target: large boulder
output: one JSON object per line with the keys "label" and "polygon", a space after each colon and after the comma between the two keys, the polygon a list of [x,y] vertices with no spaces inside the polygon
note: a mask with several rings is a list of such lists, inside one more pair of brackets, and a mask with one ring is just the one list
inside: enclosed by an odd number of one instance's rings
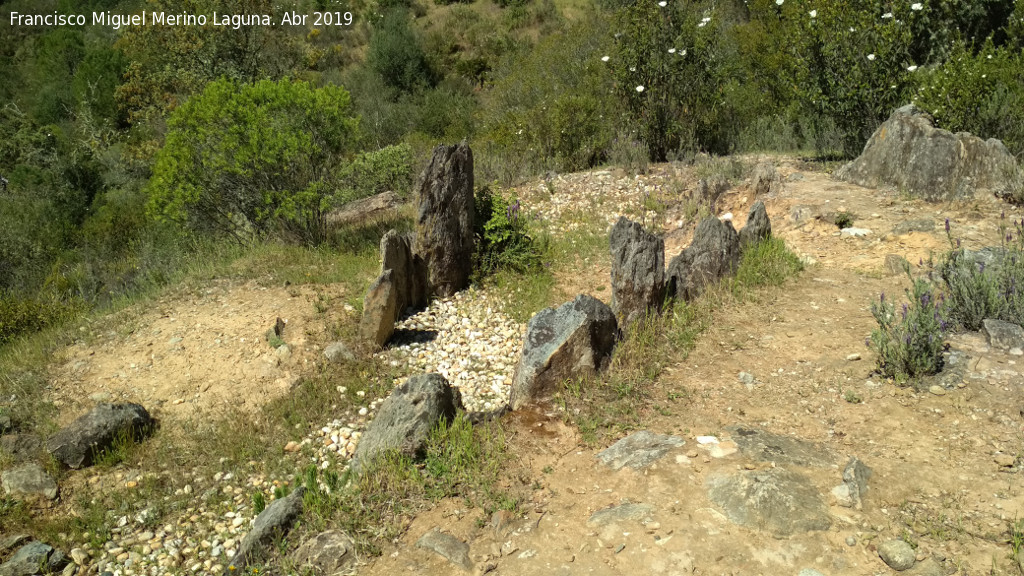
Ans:
{"label": "large boulder", "polygon": [[428,273],[431,292],[439,296],[447,297],[468,286],[472,267],[474,247],[474,197],[473,158],[471,148],[464,142],[458,145],[441,145],[435,148],[430,162],[417,181],[415,188],[419,205],[414,252],[424,259]]}
{"label": "large boulder", "polygon": [[612,309],[616,315],[620,326],[627,328],[637,320],[643,319],[649,311],[656,313],[660,311],[664,295],[664,240],[645,231],[641,225],[621,216],[610,233],[612,301]]}
{"label": "large boulder", "polygon": [[256,563],[268,556],[274,544],[288,534],[295,522],[302,515],[305,488],[300,486],[287,496],[276,500],[269,504],[255,519],[252,528],[242,541],[237,552],[230,562],[224,575],[242,574],[245,567],[252,563]]}
{"label": "large boulder", "polygon": [[108,403],[100,403],[94,409],[80,417],[46,441],[46,450],[66,466],[77,469],[92,464],[95,456],[122,438],[129,438],[138,441],[151,432],[155,423],[145,408],[139,404],[129,403],[112,404]]}
{"label": "large boulder", "polygon": [[813,483],[804,475],[780,467],[765,470],[745,471],[728,475],[711,475],[707,481],[709,500],[731,521],[739,525],[768,532],[777,538],[783,538],[803,532],[828,530],[831,526],[831,518],[827,506]]}
{"label": "large boulder", "polygon": [[667,278],[666,292],[669,297],[680,298],[690,301],[698,297],[707,286],[730,274],[734,273],[739,263],[740,253],[739,236],[729,221],[723,221],[712,216],[701,221],[695,232],[693,242],[670,262],[666,272]]}
{"label": "large boulder", "polygon": [[431,429],[440,421],[450,421],[455,418],[457,410],[463,408],[461,393],[450,385],[442,375],[432,373],[413,376],[393,391],[381,405],[375,417],[361,437],[351,463],[353,471],[358,473],[377,456],[388,450],[397,450],[405,454],[416,457],[421,456]]}
{"label": "large boulder", "polygon": [[510,404],[515,410],[529,403],[547,399],[566,378],[591,375],[606,367],[618,336],[618,324],[612,310],[602,302],[588,295],[579,295],[573,301],[540,311],[529,321],[521,357],[513,377]]}
{"label": "large boulder", "polygon": [[745,226],[739,232],[739,241],[741,249],[762,240],[769,238],[772,232],[770,220],[768,216],[763,202],[759,200],[751,207]]}
{"label": "large boulder", "polygon": [[861,155],[835,173],[838,178],[858,185],[872,188],[889,185],[934,202],[946,201],[955,198],[971,197],[979,190],[988,190],[998,195],[1012,195],[1021,185],[1017,161],[1001,142],[995,139],[983,140],[968,133],[953,133],[935,127],[933,118],[913,105],[908,105],[896,110],[875,132],[868,141]]}

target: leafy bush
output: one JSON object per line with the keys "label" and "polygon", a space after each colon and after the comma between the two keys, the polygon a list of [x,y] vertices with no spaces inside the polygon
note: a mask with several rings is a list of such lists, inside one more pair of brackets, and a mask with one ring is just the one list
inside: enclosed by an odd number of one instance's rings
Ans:
{"label": "leafy bush", "polygon": [[895,378],[899,383],[906,383],[910,378],[937,373],[942,368],[942,353],[945,348],[944,339],[949,327],[942,295],[937,297],[933,285],[925,279],[913,279],[913,288],[907,292],[909,303],[903,303],[898,313],[895,304],[882,293],[879,300],[871,304],[871,311],[879,326],[872,332],[868,343],[877,354],[877,370],[882,376]]}
{"label": "leafy bush", "polygon": [[340,171],[339,179],[342,183],[337,198],[338,202],[342,203],[392,190],[401,196],[407,196],[412,182],[412,148],[407,144],[400,144],[362,153]]}
{"label": "leafy bush", "polygon": [[518,199],[507,199],[485,187],[476,192],[475,201],[477,248],[475,269],[477,274],[486,275],[502,270],[525,272],[540,266],[544,248],[530,233],[528,219]]}
{"label": "leafy bush", "polygon": [[0,347],[20,335],[41,330],[48,326],[56,324],[69,317],[74,311],[74,307],[57,301],[47,301],[39,299],[32,299],[20,298],[6,292],[0,292]]}
{"label": "leafy bush", "polygon": [[431,87],[437,83],[437,77],[428,60],[419,37],[411,26],[408,10],[396,8],[387,12],[376,25],[368,46],[367,59],[368,65],[381,76],[387,85],[403,92],[413,92],[419,89]]}
{"label": "leafy bush", "polygon": [[325,238],[329,195],[336,189],[336,178],[355,146],[359,121],[352,116],[348,93],[342,87],[330,86],[314,89],[308,83],[286,80],[277,82],[261,81],[245,87],[224,79],[209,84],[202,94],[191,99],[171,116],[166,144],[158,155],[150,188],[150,212],[157,217],[185,221],[200,230],[244,239],[252,233],[263,237],[275,232],[313,244]]}
{"label": "leafy bush", "polygon": [[933,115],[940,126],[954,132],[966,131],[983,138],[1000,138],[1011,152],[1017,155],[1024,153],[1024,56],[1020,51],[996,47],[990,39],[975,50],[963,40],[955,44],[949,57],[943,64],[932,69],[919,71],[920,77],[915,103]]}
{"label": "leafy bush", "polygon": [[787,279],[796,275],[804,268],[803,264],[797,256],[787,249],[784,241],[780,238],[773,236],[750,245],[745,248],[735,276],[734,289],[741,287],[779,286]]}
{"label": "leafy bush", "polygon": [[[983,320],[991,318],[1020,324],[1024,322],[1024,241],[1022,237],[1024,222],[1014,222],[1012,233],[1001,224],[1002,243],[1000,247],[989,251],[988,257],[973,254],[958,246],[949,252],[940,262],[939,271],[945,284],[950,319],[958,326],[968,330],[977,330],[981,328]],[[947,235],[949,230],[947,219]]]}

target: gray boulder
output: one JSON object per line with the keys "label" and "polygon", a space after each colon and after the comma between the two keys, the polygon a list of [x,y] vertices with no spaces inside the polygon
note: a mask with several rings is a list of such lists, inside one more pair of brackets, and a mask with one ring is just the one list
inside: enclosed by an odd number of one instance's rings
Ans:
{"label": "gray boulder", "polygon": [[740,254],[739,236],[730,222],[721,220],[712,216],[701,221],[695,232],[693,243],[671,261],[666,272],[667,278],[666,292],[669,297],[680,298],[690,302],[700,296],[707,286],[735,272],[739,262]]}
{"label": "gray boulder", "polygon": [[1015,348],[1024,349],[1024,328],[1016,324],[994,319],[984,319],[982,329],[990,346],[995,349],[1006,351]]}
{"label": "gray boulder", "polygon": [[772,433],[763,430],[741,426],[728,426],[727,430],[743,455],[754,460],[765,462],[773,462],[779,465],[792,465],[816,468],[830,468],[835,461],[834,455],[826,448],[815,442]]}
{"label": "gray boulder", "polygon": [[766,531],[780,538],[803,532],[826,530],[832,525],[828,508],[815,487],[806,476],[781,468],[738,473],[729,476],[715,475],[708,478],[708,494],[711,501],[733,522],[739,525]]}
{"label": "gray boulder", "polygon": [[881,559],[890,567],[898,571],[903,571],[913,567],[916,561],[916,554],[914,550],[908,543],[901,539],[892,539],[878,545],[878,553]]}
{"label": "gray boulder", "polygon": [[612,309],[616,315],[619,325],[624,329],[632,326],[633,322],[643,319],[649,312],[658,313],[663,302],[664,278],[664,240],[645,231],[642,226],[621,216],[612,229],[610,236],[612,300]]}
{"label": "gray boulder", "polygon": [[80,417],[46,441],[46,450],[64,465],[75,469],[90,465],[96,455],[112,445],[120,437],[127,436],[137,441],[152,432],[155,422],[143,406],[132,403],[122,403],[118,404],[100,403],[94,409]]}
{"label": "gray boulder", "polygon": [[381,405],[375,417],[361,437],[351,463],[353,471],[358,473],[377,456],[388,450],[397,450],[405,454],[416,457],[421,456],[430,430],[440,421],[450,421],[454,419],[458,410],[463,408],[461,393],[450,385],[442,375],[430,373],[413,376],[393,391]]}
{"label": "gray boulder", "polygon": [[345,343],[340,341],[336,341],[331,343],[325,347],[324,354],[328,361],[337,364],[354,361],[355,359],[355,355]]}
{"label": "gray boulder", "polygon": [[57,498],[58,488],[56,481],[37,463],[32,462],[4,471],[0,476],[0,482],[6,495],[17,497],[21,496],[34,497],[41,497],[51,501]]}
{"label": "gray boulder", "polygon": [[684,445],[685,441],[679,437],[652,433],[648,431],[640,431],[623,438],[605,450],[597,454],[597,458],[612,469],[617,470],[627,466],[635,470],[646,468],[671,450]]}
{"label": "gray boulder", "polygon": [[510,405],[515,410],[529,403],[546,400],[566,378],[595,374],[607,366],[618,335],[618,326],[615,316],[606,304],[588,295],[579,295],[573,301],[540,311],[529,321],[522,354],[513,377]]}
{"label": "gray boulder", "polygon": [[419,205],[414,252],[420,255],[425,263],[432,293],[445,298],[469,285],[474,249],[474,195],[473,156],[470,147],[464,142],[456,146],[442,145],[435,148],[430,162],[417,181],[415,188]]}
{"label": "gray boulder", "polygon": [[752,178],[755,199],[765,196],[774,197],[782,191],[783,183],[774,165],[770,162],[765,161],[760,163],[755,167]]}
{"label": "gray boulder", "polygon": [[43,443],[41,438],[32,434],[22,433],[24,434],[10,434],[0,437],[0,451],[8,456],[16,463],[29,462],[37,459],[43,456]]}
{"label": "gray boulder", "polygon": [[741,249],[745,247],[770,237],[772,232],[770,220],[768,216],[763,202],[759,200],[754,203],[749,212],[745,226],[739,232],[739,241]]}
{"label": "gray boulder", "polygon": [[1008,196],[1019,190],[1021,185],[1017,160],[998,139],[984,141],[967,133],[953,133],[935,127],[932,117],[911,104],[898,109],[873,134],[859,157],[839,170],[836,175],[839,179],[870,188],[886,185],[895,187],[934,202],[974,196],[977,190],[988,190],[1000,196]]}
{"label": "gray boulder", "polygon": [[304,541],[291,556],[300,572],[307,571],[318,576],[332,576],[336,574],[345,572],[356,563],[356,546],[354,540],[344,532],[336,530],[331,530],[317,535]]}
{"label": "gray boulder", "polygon": [[229,564],[224,575],[241,574],[243,569],[251,563],[257,562],[266,557],[271,546],[277,541],[287,535],[296,521],[302,513],[305,487],[300,486],[287,496],[271,502],[256,518],[252,528],[242,541],[237,552]]}
{"label": "gray boulder", "polygon": [[69,563],[63,553],[42,542],[34,541],[21,547],[4,563],[0,567],[0,576],[31,576],[39,574],[57,573]]}

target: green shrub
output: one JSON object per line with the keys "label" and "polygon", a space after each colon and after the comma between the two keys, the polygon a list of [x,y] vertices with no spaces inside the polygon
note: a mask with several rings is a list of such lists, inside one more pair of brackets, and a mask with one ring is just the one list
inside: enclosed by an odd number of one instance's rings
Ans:
{"label": "green shrub", "polygon": [[228,234],[241,240],[252,234],[264,237],[274,233],[315,244],[325,238],[329,197],[337,187],[336,177],[353,151],[358,129],[358,120],[352,116],[348,92],[336,85],[315,89],[307,83],[287,80],[277,82],[265,81],[243,86],[225,79],[209,84],[202,94],[191,99],[171,116],[166,143],[158,155],[150,185],[150,213],[157,217],[185,221],[197,229],[217,234]]}
{"label": "green shrub", "polygon": [[370,68],[379,74],[387,85],[403,92],[413,92],[419,89],[431,87],[437,83],[437,75],[429,63],[420,38],[412,28],[408,11],[400,7],[388,11],[375,26],[367,51],[367,62]]}
{"label": "green shrub", "polygon": [[942,295],[937,297],[933,285],[925,279],[913,279],[912,290],[907,290],[908,303],[903,303],[898,312],[895,304],[882,293],[878,301],[871,304],[871,311],[879,327],[872,331],[868,344],[877,353],[877,372],[883,376],[894,378],[902,384],[913,378],[936,373],[942,368],[942,353],[945,348],[944,339],[949,327]]}
{"label": "green shrub", "polygon": [[735,287],[779,286],[787,279],[796,275],[803,270],[804,266],[798,257],[787,249],[784,241],[780,238],[773,236],[750,245],[745,248],[735,277]]}
{"label": "green shrub", "polygon": [[405,143],[362,153],[340,171],[339,177],[341,184],[337,199],[339,204],[388,191],[392,191],[403,197],[407,196],[412,182],[412,166],[413,160],[411,147]]}
{"label": "green shrub", "polygon": [[489,188],[485,187],[477,191],[475,198],[477,248],[475,258],[476,262],[475,270],[478,275],[488,275],[501,270],[524,272],[534,269],[541,265],[544,248],[531,234],[527,215],[518,199],[506,199],[502,195],[493,193]]}
{"label": "green shrub", "polygon": [[0,291],[0,347],[21,335],[39,331],[49,326],[57,324],[71,316],[75,310],[74,306],[57,301],[50,301],[34,298],[22,298],[6,292]]}
{"label": "green shrub", "polygon": [[966,131],[982,138],[1000,138],[1011,152],[1017,155],[1024,153],[1024,55],[1019,51],[996,47],[989,39],[976,50],[963,41],[956,42],[948,59],[937,67],[919,70],[919,86],[914,101],[919,107],[933,115],[940,126],[953,132]]}

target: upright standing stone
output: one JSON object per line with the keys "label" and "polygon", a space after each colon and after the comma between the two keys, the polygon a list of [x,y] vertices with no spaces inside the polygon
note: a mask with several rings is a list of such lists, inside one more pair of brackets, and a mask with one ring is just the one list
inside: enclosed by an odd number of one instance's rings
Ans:
{"label": "upright standing stone", "polygon": [[731,223],[711,216],[701,221],[696,230],[692,244],[671,261],[666,272],[668,277],[667,284],[668,295],[690,301],[698,297],[708,285],[734,272],[738,266],[740,255],[739,237]]}
{"label": "upright standing stone", "polygon": [[763,202],[759,200],[750,208],[746,224],[739,232],[739,238],[741,249],[760,241],[771,237],[771,224]]}
{"label": "upright standing stone", "polygon": [[637,320],[643,319],[649,311],[659,312],[664,297],[664,241],[644,230],[642,226],[621,216],[612,230],[610,235],[612,300],[612,308],[616,315],[619,325],[624,329],[628,328]]}
{"label": "upright standing stone", "polygon": [[414,252],[424,259],[429,278],[430,290],[438,296],[447,297],[469,285],[474,247],[474,234],[473,157],[470,147],[464,142],[457,145],[441,145],[435,148],[431,161],[420,177],[416,185],[419,206],[416,241]]}

